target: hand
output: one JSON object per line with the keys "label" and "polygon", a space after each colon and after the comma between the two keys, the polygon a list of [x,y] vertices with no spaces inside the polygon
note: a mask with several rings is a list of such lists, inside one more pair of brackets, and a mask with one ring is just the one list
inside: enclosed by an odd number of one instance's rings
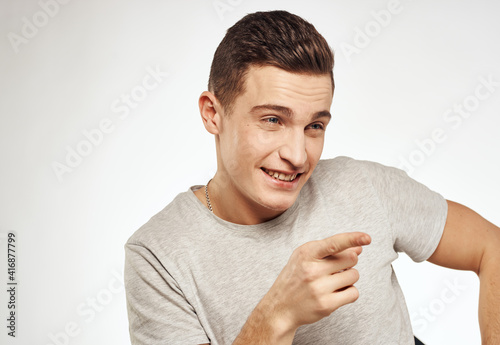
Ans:
{"label": "hand", "polygon": [[261,302],[270,310],[276,323],[288,330],[296,330],[300,325],[313,323],[327,316],[340,307],[349,303],[356,301],[359,296],[359,291],[352,285],[360,278],[357,270],[352,267],[357,264],[358,256],[362,250],[361,246],[369,244],[372,240],[368,235],[360,232],[338,234],[322,240],[309,242],[297,248],[292,254],[288,262],[269,291]]}

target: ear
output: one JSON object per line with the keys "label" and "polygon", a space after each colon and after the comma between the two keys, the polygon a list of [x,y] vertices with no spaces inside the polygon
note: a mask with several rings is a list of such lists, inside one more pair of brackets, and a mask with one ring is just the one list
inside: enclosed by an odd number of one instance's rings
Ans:
{"label": "ear", "polygon": [[200,96],[199,100],[199,104],[200,114],[202,118],[203,123],[207,131],[212,134],[219,134],[221,124],[220,122],[223,115],[222,112],[222,108],[219,102],[213,93],[208,91],[204,91]]}

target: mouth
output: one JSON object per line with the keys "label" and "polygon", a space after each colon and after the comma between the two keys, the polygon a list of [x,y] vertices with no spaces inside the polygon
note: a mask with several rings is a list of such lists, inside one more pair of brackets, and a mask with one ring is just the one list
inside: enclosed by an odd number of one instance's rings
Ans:
{"label": "mouth", "polygon": [[277,180],[283,181],[286,182],[291,182],[293,181],[303,173],[286,174],[281,172],[279,172],[273,171],[265,168],[261,168],[262,170],[270,176]]}

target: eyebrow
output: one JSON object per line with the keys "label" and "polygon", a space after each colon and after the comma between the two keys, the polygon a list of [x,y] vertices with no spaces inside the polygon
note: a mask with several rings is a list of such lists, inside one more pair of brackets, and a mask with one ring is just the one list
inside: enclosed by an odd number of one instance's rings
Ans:
{"label": "eyebrow", "polygon": [[[250,111],[250,113],[255,113],[262,110],[271,110],[277,112],[278,112],[289,118],[293,118],[293,112],[290,108],[282,106],[270,104],[266,104],[262,105],[254,106]],[[313,121],[323,117],[326,117],[330,119],[332,117],[329,111],[323,110],[325,111],[320,111],[313,114],[312,119]]]}

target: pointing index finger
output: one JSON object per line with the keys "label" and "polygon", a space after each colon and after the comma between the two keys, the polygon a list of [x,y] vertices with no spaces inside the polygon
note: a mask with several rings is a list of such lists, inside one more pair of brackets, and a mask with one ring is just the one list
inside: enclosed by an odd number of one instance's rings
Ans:
{"label": "pointing index finger", "polygon": [[319,241],[317,241],[317,247],[313,249],[312,256],[318,259],[321,259],[341,252],[349,248],[362,246],[367,245],[371,243],[371,238],[368,234],[360,232],[352,232],[348,233],[343,233],[337,234]]}

